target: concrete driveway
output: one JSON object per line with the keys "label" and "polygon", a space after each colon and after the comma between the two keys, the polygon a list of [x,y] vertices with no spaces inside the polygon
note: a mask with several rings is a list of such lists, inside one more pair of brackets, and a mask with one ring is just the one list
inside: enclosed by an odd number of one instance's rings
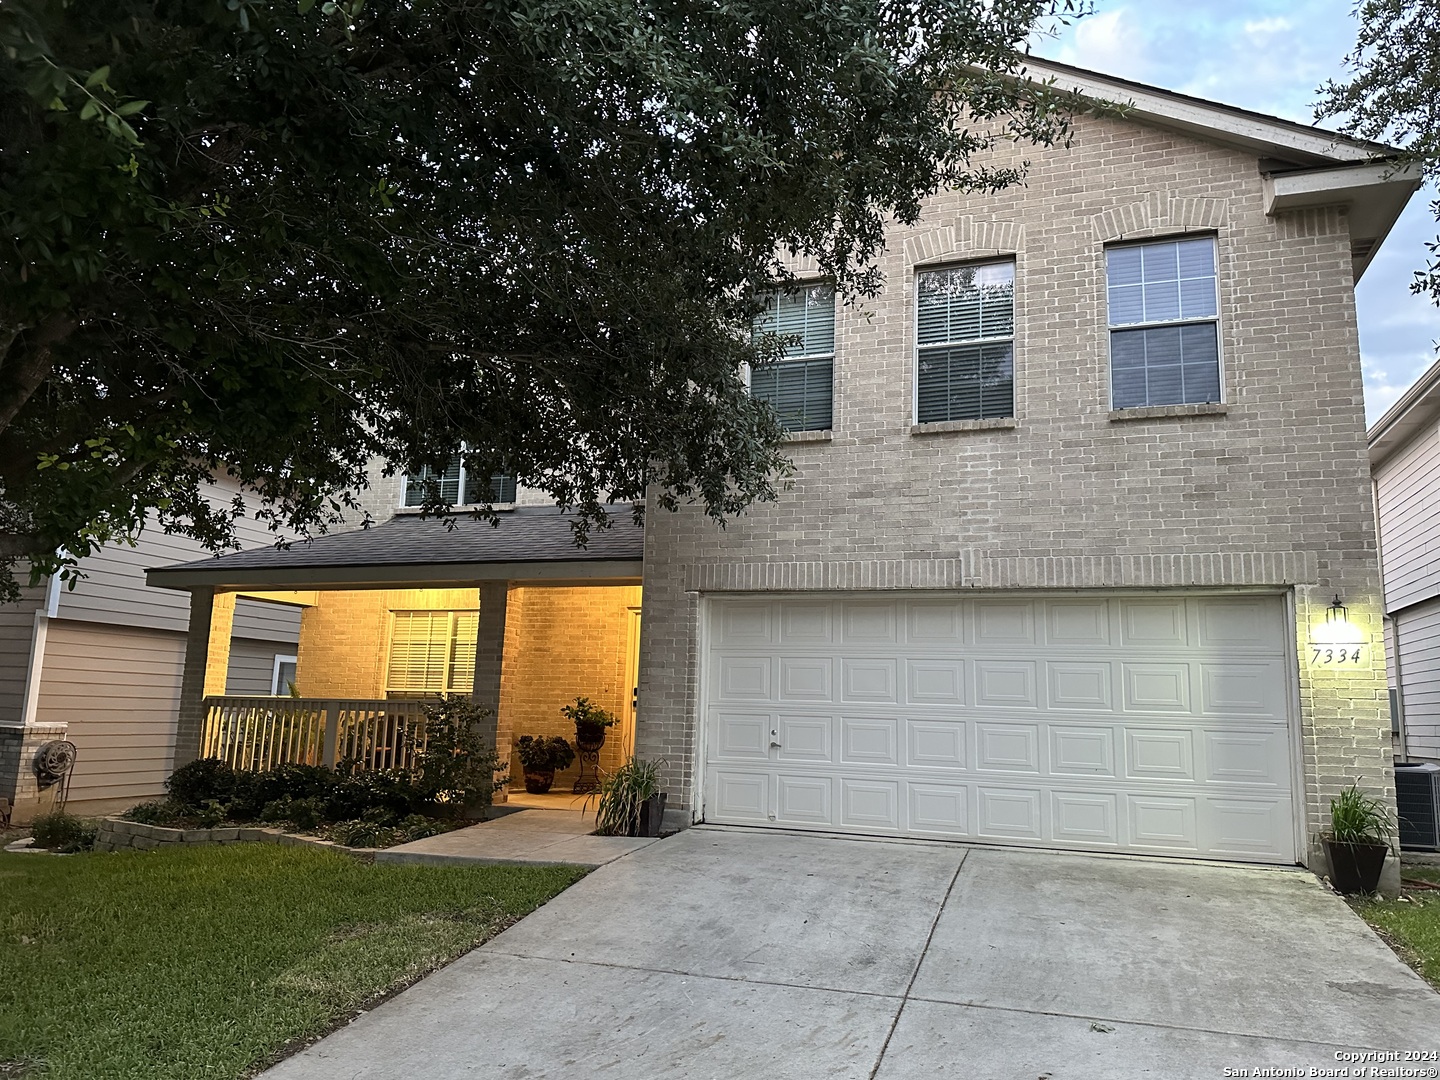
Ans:
{"label": "concrete driveway", "polygon": [[496,939],[268,1073],[268,1080],[374,1080],[398,1078],[715,1078],[963,1078],[969,1080],[1226,1076],[1225,1069],[1336,1069],[1338,1051],[1440,1051],[1440,997],[1399,961],[1343,904],[1304,872],[695,828],[604,867]]}

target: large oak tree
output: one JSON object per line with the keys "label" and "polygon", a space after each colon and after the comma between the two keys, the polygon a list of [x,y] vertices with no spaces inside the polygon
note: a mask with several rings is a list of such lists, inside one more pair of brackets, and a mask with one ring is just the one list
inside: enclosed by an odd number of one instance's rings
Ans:
{"label": "large oak tree", "polygon": [[983,153],[998,138],[1046,144],[1065,136],[1068,100],[1022,78],[1018,51],[1038,24],[1076,7],[1061,0],[65,0],[0,0],[0,223],[0,583],[20,561],[45,574],[148,522],[221,548],[232,541],[231,508],[212,509],[199,483],[223,467],[258,493],[250,507],[288,535],[305,535],[331,521],[375,454],[404,469],[442,465],[464,445],[474,474],[505,468],[601,525],[606,500],[697,501],[721,519],[770,496],[784,464],[775,417],[746,396],[741,371],[775,350],[744,332],[757,286],[786,279],[784,252],[809,255],[847,296],[877,288],[874,262],[887,220],[915,221],[922,199],[942,186],[983,192],[1019,182],[1022,170],[985,167]]}

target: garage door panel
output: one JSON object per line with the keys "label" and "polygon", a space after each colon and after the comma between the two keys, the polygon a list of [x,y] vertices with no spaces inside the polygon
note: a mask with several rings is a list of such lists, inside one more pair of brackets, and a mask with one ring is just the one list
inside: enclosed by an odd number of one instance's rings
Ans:
{"label": "garage door panel", "polygon": [[1113,694],[1114,668],[1110,663],[1098,662],[1052,661],[1045,663],[1046,706],[1051,709],[1065,710],[1110,711],[1113,707]]}
{"label": "garage door panel", "polygon": [[777,760],[784,762],[808,762],[827,765],[834,763],[834,731],[835,721],[833,716],[801,715],[782,713],[778,717],[776,727],[780,744],[776,751]]}
{"label": "garage door panel", "polygon": [[867,702],[898,704],[897,687],[897,672],[899,661],[893,658],[846,658],[841,660],[841,700],[846,703]]}
{"label": "garage door panel", "polygon": [[968,785],[918,782],[907,782],[905,786],[908,812],[907,823],[911,832],[954,838],[962,838],[969,834],[969,819],[970,789]]}
{"label": "garage door panel", "polygon": [[1199,663],[1200,710],[1206,716],[1225,715],[1271,718],[1283,723],[1287,714],[1285,671],[1283,661],[1275,660],[1250,663],[1227,662]]}
{"label": "garage door panel", "polygon": [[964,660],[941,658],[920,658],[905,660],[906,704],[929,705],[962,706],[966,703],[966,673]]}
{"label": "garage door panel", "polygon": [[771,732],[774,727],[774,716],[769,713],[740,712],[717,710],[713,715],[712,729],[714,736],[710,752],[716,760],[750,760],[767,761],[770,753]]}
{"label": "garage door panel", "polygon": [[1051,775],[1116,778],[1115,740],[1113,728],[1076,728],[1052,726],[1048,729],[1050,752],[1049,771]]}
{"label": "garage door panel", "polygon": [[841,716],[842,743],[842,763],[869,766],[899,766],[898,735],[899,722],[897,718]]}
{"label": "garage door panel", "polygon": [[782,774],[777,777],[776,822],[783,823],[818,825],[829,825],[833,819],[832,794],[833,783],[829,778],[806,775]]}
{"label": "garage door panel", "polygon": [[916,768],[965,769],[967,760],[966,745],[967,724],[962,721],[935,721],[911,719],[906,721],[907,743],[908,750],[906,764]]}
{"label": "garage door panel", "polygon": [[974,702],[977,708],[1018,708],[1033,709],[1037,707],[1036,684],[1036,663],[1032,661],[1017,661],[978,659],[974,662],[975,676]]}
{"label": "garage door panel", "polygon": [[899,828],[899,782],[867,779],[842,778],[840,782],[841,792],[841,814],[839,824],[853,828],[881,832],[896,832]]}
{"label": "garage door panel", "polygon": [[1092,792],[1052,791],[1050,795],[1051,838],[1057,842],[1093,846],[1114,847],[1119,845],[1118,824],[1118,795],[1112,793]]}
{"label": "garage door panel", "polygon": [[977,788],[978,804],[977,835],[991,838],[1043,840],[1041,793],[1037,790],[982,786]]}
{"label": "garage door panel", "polygon": [[1121,663],[1121,676],[1124,710],[1128,712],[1149,713],[1189,713],[1191,709],[1190,680],[1190,666],[1185,663],[1168,663],[1164,662],[1136,663]]}
{"label": "garage door panel", "polygon": [[1046,644],[1059,647],[1106,647],[1112,641],[1111,605],[1108,600],[1051,600],[1046,605]]}
{"label": "garage door panel", "polygon": [[1189,647],[1190,637],[1185,600],[1121,599],[1120,606],[1121,645],[1129,650],[1142,652]]}
{"label": "garage door panel", "polygon": [[788,656],[778,656],[779,680],[777,699],[783,702],[798,701],[829,702],[834,700],[834,682],[833,661],[830,657]]}
{"label": "garage door panel", "polygon": [[1126,729],[1126,745],[1125,778],[1140,780],[1166,780],[1191,781],[1195,780],[1193,733],[1189,730],[1141,729]]}
{"label": "garage door panel", "polygon": [[710,601],[710,651],[706,666],[706,820],[882,835],[902,835],[1292,863],[1295,855],[1289,642],[1280,597],[1106,596],[849,597]]}
{"label": "garage door panel", "polygon": [[1039,750],[1039,731],[1037,725],[1005,724],[980,722],[975,724],[976,740],[975,768],[982,771],[994,771],[1038,773],[1040,769]]}

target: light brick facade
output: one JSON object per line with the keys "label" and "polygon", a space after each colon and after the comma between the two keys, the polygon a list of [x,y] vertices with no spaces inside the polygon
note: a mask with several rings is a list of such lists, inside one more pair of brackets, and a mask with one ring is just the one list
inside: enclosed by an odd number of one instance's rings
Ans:
{"label": "light brick facade", "polygon": [[[1073,148],[1032,152],[1028,183],[990,197],[943,193],[931,198],[915,228],[894,228],[881,263],[887,279],[882,294],[837,310],[833,431],[828,439],[810,434],[788,447],[797,473],[775,503],[754,506],[722,532],[694,509],[648,515],[637,753],[666,761],[671,802],[698,818],[702,597],[716,593],[854,590],[989,590],[1273,587],[1294,597],[1306,832],[1312,865],[1331,796],[1351,782],[1392,795],[1383,646],[1347,216],[1329,207],[1267,217],[1258,155],[1117,119],[1081,118]],[[1104,249],[1107,242],[1196,232],[1218,237],[1221,359],[1224,405],[1110,411]],[[1015,259],[1015,420],[914,424],[916,268],[999,256]],[[1342,673],[1311,666],[1306,645],[1338,593],[1367,646],[1363,663]]]}

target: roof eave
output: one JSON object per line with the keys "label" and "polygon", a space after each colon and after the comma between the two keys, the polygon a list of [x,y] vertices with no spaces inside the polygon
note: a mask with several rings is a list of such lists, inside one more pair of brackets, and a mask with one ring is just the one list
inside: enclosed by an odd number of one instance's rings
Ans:
{"label": "roof eave", "polygon": [[1376,469],[1420,432],[1440,423],[1440,361],[1436,361],[1369,430],[1367,436],[1371,469]]}
{"label": "roof eave", "polygon": [[257,568],[197,567],[193,564],[171,569],[159,568],[145,572],[148,586],[181,590],[207,588],[258,590],[469,587],[482,582],[500,580],[546,584],[593,583],[599,580],[639,583],[643,575],[643,561],[629,558],[397,564],[362,566],[300,566]]}

